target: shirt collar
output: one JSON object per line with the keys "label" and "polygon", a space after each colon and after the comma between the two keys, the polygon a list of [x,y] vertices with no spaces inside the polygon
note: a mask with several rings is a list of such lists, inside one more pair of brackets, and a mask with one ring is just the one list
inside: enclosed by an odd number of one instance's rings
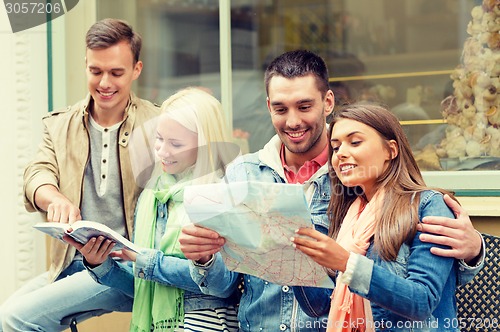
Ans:
{"label": "shirt collar", "polygon": [[311,178],[321,167],[327,163],[328,159],[328,144],[325,147],[316,157],[309,161],[306,161],[299,169],[296,174],[286,163],[284,155],[285,153],[285,148],[284,144],[281,144],[280,155],[281,162],[285,173],[286,178],[288,183],[303,183]]}

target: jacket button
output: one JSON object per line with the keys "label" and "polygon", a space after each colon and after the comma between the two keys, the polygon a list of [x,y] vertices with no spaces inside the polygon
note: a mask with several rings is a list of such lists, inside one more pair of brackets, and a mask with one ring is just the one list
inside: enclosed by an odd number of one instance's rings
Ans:
{"label": "jacket button", "polygon": [[289,290],[289,286],[286,286],[286,285],[282,287],[282,291],[284,292],[288,292]]}
{"label": "jacket button", "polygon": [[285,331],[287,328],[288,327],[284,324],[280,324],[280,326],[279,327],[281,331]]}

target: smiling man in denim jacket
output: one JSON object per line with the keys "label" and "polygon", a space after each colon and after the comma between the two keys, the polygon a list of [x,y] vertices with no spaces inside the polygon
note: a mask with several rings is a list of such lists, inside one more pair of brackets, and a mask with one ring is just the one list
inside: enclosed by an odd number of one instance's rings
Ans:
{"label": "smiling man in denim jacket", "polygon": [[[328,85],[328,71],[325,63],[317,54],[300,50],[285,53],[275,59],[266,69],[265,78],[268,107],[273,125],[277,133],[260,151],[242,157],[228,168],[226,175],[227,181],[244,181],[249,180],[282,183],[299,183],[303,185],[315,228],[326,234],[329,226],[326,213],[331,193],[327,164],[328,146],[326,117],[334,110],[334,96]],[[331,293],[331,289],[308,287],[293,287],[277,285],[251,275],[243,275],[244,291],[240,302],[238,318],[241,330],[246,332],[263,331],[326,331],[329,303],[319,303],[318,291]],[[226,296],[234,291],[240,281],[241,274],[227,270],[218,252],[226,240],[213,231],[192,225],[185,227],[179,241],[186,257],[193,260],[191,275],[205,293],[217,296]],[[465,247],[468,251],[454,250],[451,255],[460,259],[473,259],[481,249],[481,240],[472,227],[467,216],[462,210],[460,224],[466,225],[461,229],[446,227],[447,220],[429,218],[429,226],[442,226],[452,234],[431,228],[435,233],[443,234],[453,248]],[[464,281],[470,280],[479,270],[480,266],[471,268],[462,262]],[[467,239],[475,239],[470,247],[464,246],[464,234],[468,235]],[[300,307],[297,297],[303,305],[309,304],[306,309]],[[311,318],[305,312],[317,316]],[[450,251],[441,254],[450,255]],[[434,238],[427,239],[436,242]]]}

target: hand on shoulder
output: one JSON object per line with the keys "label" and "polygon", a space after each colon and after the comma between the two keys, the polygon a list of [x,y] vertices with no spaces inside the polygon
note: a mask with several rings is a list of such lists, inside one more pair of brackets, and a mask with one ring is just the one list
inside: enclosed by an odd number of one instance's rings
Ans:
{"label": "hand on shoulder", "polygon": [[449,195],[445,195],[444,199],[446,203],[454,212],[456,219],[442,217],[428,216],[423,218],[422,222],[416,228],[423,233],[419,237],[421,241],[448,246],[451,248],[446,249],[435,247],[431,248],[432,253],[439,256],[449,257],[453,257],[457,259],[463,259],[466,263],[470,263],[480,256],[482,245],[482,240],[480,234],[475,230],[467,213],[459,203],[451,198]]}

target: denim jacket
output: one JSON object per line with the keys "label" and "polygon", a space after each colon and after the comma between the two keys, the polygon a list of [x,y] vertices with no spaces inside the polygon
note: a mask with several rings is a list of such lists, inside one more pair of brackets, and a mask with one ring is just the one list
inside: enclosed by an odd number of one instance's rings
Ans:
{"label": "denim jacket", "polygon": [[[440,257],[430,253],[430,248],[436,245],[419,241],[419,231],[411,241],[402,245],[395,261],[386,261],[381,258],[371,244],[365,256],[351,253],[345,275],[349,274],[347,283],[351,291],[370,300],[372,309],[374,326],[377,331],[460,331],[457,327],[455,292],[460,271],[458,261],[452,258]],[[419,220],[426,216],[441,216],[453,218],[453,213],[446,205],[440,193],[433,191],[425,191],[420,194],[419,213]],[[329,302],[330,298],[323,294],[324,303]],[[308,310],[311,315],[316,314]]]}
{"label": "denim jacket", "polygon": [[[244,281],[244,291],[240,301],[238,317],[241,331],[251,332],[260,331],[325,331],[329,304],[323,309],[324,315],[317,317],[309,317],[301,308],[295,298],[298,294],[307,302],[313,302],[314,306],[319,306],[314,297],[318,289],[311,287],[293,287],[274,284],[254,276],[241,274],[230,271],[226,268],[220,254],[216,254],[212,262],[206,266],[192,265],[191,275],[204,293],[219,296],[227,296],[233,292],[242,277]],[[229,167],[226,173],[227,181],[242,181],[249,180],[280,183],[285,183],[285,177],[279,154],[281,142],[276,135],[263,149],[256,153],[243,156]],[[326,212],[330,197],[330,186],[326,164],[304,184],[305,193],[308,200],[315,228],[323,233],[327,233],[328,223]],[[327,290],[330,295],[332,290]]]}
{"label": "denim jacket", "polygon": [[[159,249],[148,249],[144,248],[137,255],[134,269],[131,262],[117,262],[110,258],[102,264],[94,268],[86,267],[91,276],[99,283],[119,289],[129,296],[134,297],[134,275],[136,277],[185,290],[184,295],[184,308],[185,312],[201,309],[226,307],[231,305],[236,306],[236,300],[235,293],[229,293],[223,298],[207,295],[201,292],[199,287],[190,276],[190,265],[189,260],[165,255]],[[157,215],[156,242],[158,244],[164,232],[167,221],[167,204],[158,203],[157,208]]]}

